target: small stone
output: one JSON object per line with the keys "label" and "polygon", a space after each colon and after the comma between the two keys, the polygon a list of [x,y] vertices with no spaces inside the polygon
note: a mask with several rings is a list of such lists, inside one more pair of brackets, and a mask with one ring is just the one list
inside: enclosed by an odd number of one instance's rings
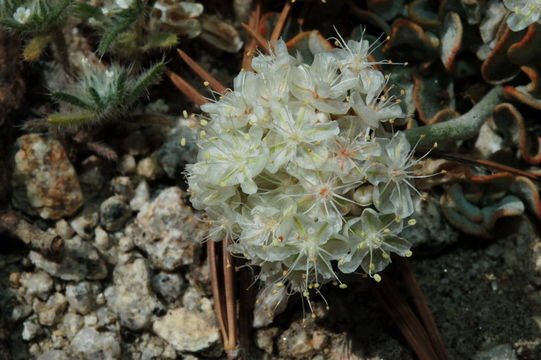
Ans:
{"label": "small stone", "polygon": [[14,322],[16,322],[25,318],[29,316],[32,312],[32,306],[29,304],[19,304],[15,306],[14,306],[11,312],[11,314],[10,319]]}
{"label": "small stone", "polygon": [[81,356],[81,358],[86,360],[97,359],[109,360],[118,359],[121,357],[121,342],[120,337],[117,333],[108,331],[98,332],[94,327],[86,327],[79,331],[75,337],[71,340],[71,347],[73,352]]}
{"label": "small stone", "polygon": [[98,323],[98,319],[96,315],[92,313],[93,314],[89,314],[84,317],[84,326],[87,327],[95,327]]}
{"label": "small stone", "polygon": [[71,338],[76,335],[77,332],[82,328],[84,324],[84,320],[82,316],[74,313],[69,312],[64,315],[61,325],[61,328],[68,337]]}
{"label": "small stone", "polygon": [[171,274],[169,273],[161,272],[152,277],[152,286],[154,291],[162,296],[167,302],[171,303],[180,298],[182,286],[184,281],[180,275],[175,273]]}
{"label": "small stone", "polygon": [[118,248],[120,252],[127,253],[133,250],[135,246],[132,238],[127,236],[124,236],[120,238],[118,244]]}
{"label": "small stone", "polygon": [[137,216],[135,223],[137,229],[134,233],[134,241],[137,247],[147,253],[154,266],[162,270],[171,271],[182,265],[193,264],[197,258],[199,246],[197,242],[203,238],[205,232],[202,226],[193,220],[193,213],[191,208],[184,203],[182,190],[177,187],[170,187],[160,192],[157,198],[143,206]]}
{"label": "small stone", "polygon": [[56,324],[60,319],[64,311],[67,307],[67,303],[66,299],[64,295],[60,293],[55,293],[49,297],[46,303],[39,301],[36,302],[33,307],[35,312],[38,314],[39,324],[46,326],[52,326]]}
{"label": "small stone", "polygon": [[143,205],[149,201],[150,197],[150,193],[148,183],[144,180],[142,180],[138,185],[136,189],[135,190],[135,194],[131,201],[130,200],[130,205],[131,209],[135,211],[139,211],[143,206]]}
{"label": "small stone", "polygon": [[38,268],[43,270],[53,277],[57,277],[69,281],[80,281],[86,279],[93,280],[102,279],[106,277],[108,273],[106,264],[92,244],[82,240],[80,237],[77,236],[64,242],[64,247],[58,252],[57,256],[60,261],[58,262],[51,261],[38,252],[30,251],[28,258]]}
{"label": "small stone", "polygon": [[69,360],[69,359],[65,352],[61,350],[50,350],[40,355],[35,359],[40,360]]}
{"label": "small stone", "polygon": [[39,134],[28,134],[18,138],[16,143],[17,149],[12,179],[12,202],[15,207],[31,215],[37,214],[44,219],[57,219],[74,214],[81,206],[83,202],[83,197],[78,177],[61,144],[50,136]]}
{"label": "small stone", "polygon": [[77,234],[79,236],[84,239],[91,239],[94,229],[97,225],[99,220],[99,215],[97,211],[91,208],[85,208],[82,214],[73,219],[70,224],[73,229]]}
{"label": "small stone", "polygon": [[517,358],[514,350],[511,345],[507,344],[501,344],[490,347],[491,348],[486,348],[481,351],[477,353],[473,356],[472,360],[516,360]]}
{"label": "small stone", "polygon": [[151,181],[155,180],[163,176],[164,172],[157,160],[155,156],[150,156],[152,157],[147,157],[140,160],[137,166],[137,174]]}
{"label": "small stone", "polygon": [[152,292],[149,270],[146,261],[142,257],[129,262],[117,265],[114,271],[114,290],[110,299],[108,297],[108,302],[113,309],[118,315],[122,325],[132,330],[140,330],[149,326],[153,315],[162,313],[165,309]]}
{"label": "small stone", "polygon": [[[309,334],[309,330],[298,322],[295,322],[278,337],[278,346],[280,355],[285,357],[302,358],[310,357],[312,355],[317,351],[313,343],[313,335]],[[318,345],[322,345],[320,340]]]}
{"label": "small stone", "polygon": [[186,164],[196,163],[198,149],[194,141],[188,141],[185,146],[180,146],[182,139],[194,139],[197,137],[197,133],[192,129],[184,124],[180,124],[176,128],[172,129],[168,135],[166,140],[158,151],[158,161],[170,179],[178,179]]}
{"label": "small stone", "polygon": [[22,274],[19,272],[12,272],[14,273],[10,273],[8,281],[9,281],[9,286],[13,288],[17,288],[21,285],[20,281]]}
{"label": "small stone", "polygon": [[220,339],[220,335],[214,319],[209,319],[200,312],[190,311],[184,308],[178,308],[168,312],[167,314],[153,323],[153,331],[159,336],[172,345],[178,351],[182,352],[186,351],[191,352],[196,352],[208,349],[218,343]]}
{"label": "small stone", "polygon": [[34,315],[26,320],[23,324],[22,339],[26,341],[29,341],[36,337],[37,335],[41,333],[42,329],[40,325],[38,323],[38,319],[36,315]]}
{"label": "small stone", "polygon": [[257,330],[256,335],[256,342],[257,346],[268,354],[272,354],[274,350],[274,338],[277,334],[280,329],[273,327],[271,328]]}
{"label": "small stone", "polygon": [[98,327],[105,327],[114,323],[118,320],[115,314],[108,307],[104,306],[96,310],[97,323]]}
{"label": "small stone", "polygon": [[104,173],[104,168],[106,168],[106,161],[102,158],[95,155],[92,155],[82,161],[81,166],[80,181],[83,192],[85,195],[85,199],[90,199],[96,197],[101,191],[106,180]]}
{"label": "small stone", "polygon": [[58,235],[64,239],[67,239],[72,238],[75,232],[74,231],[66,220],[63,219],[59,220],[55,223],[55,231]]}
{"label": "small stone", "polygon": [[54,283],[53,279],[50,275],[43,271],[38,271],[33,273],[23,273],[20,278],[20,284],[26,288],[26,294],[32,296],[36,296],[44,300],[46,300],[53,287]]}
{"label": "small stone", "polygon": [[113,178],[111,182],[111,185],[115,194],[123,196],[128,199],[132,198],[134,194],[134,186],[130,178],[131,177],[123,176],[118,176],[114,178]]}
{"label": "small stone", "polygon": [[96,294],[99,290],[99,285],[95,284],[95,285],[87,281],[83,281],[75,285],[71,284],[66,286],[66,296],[67,300],[72,308],[79,313],[83,315],[87,314],[94,309],[96,305],[95,300]]}
{"label": "small stone", "polygon": [[136,170],[136,162],[135,158],[131,155],[123,155],[119,161],[117,167],[118,172],[119,172],[124,175],[134,174]]}
{"label": "small stone", "polygon": [[100,209],[100,224],[105,230],[110,231],[116,231],[120,230],[131,216],[131,210],[127,204],[125,198],[121,196],[116,195],[107,199],[101,204]]}
{"label": "small stone", "polygon": [[102,252],[107,250],[110,246],[109,237],[108,233],[99,226],[95,228],[94,235],[94,239],[95,247]]}

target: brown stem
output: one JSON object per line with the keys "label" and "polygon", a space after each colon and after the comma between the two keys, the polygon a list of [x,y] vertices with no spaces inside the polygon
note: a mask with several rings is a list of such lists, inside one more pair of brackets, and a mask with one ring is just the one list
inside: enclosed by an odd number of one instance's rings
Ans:
{"label": "brown stem", "polygon": [[223,246],[222,251],[224,279],[225,296],[228,339],[224,346],[226,352],[230,358],[236,358],[237,354],[237,318],[235,289],[234,268],[233,259],[227,248],[229,246],[227,237],[222,242]]}
{"label": "brown stem", "polygon": [[196,90],[187,82],[181,77],[173,72],[168,70],[167,73],[168,76],[175,86],[187,97],[193,102],[199,106],[201,106],[209,101],[206,99]]}
{"label": "brown stem", "polygon": [[217,267],[216,260],[216,243],[210,239],[207,244],[207,252],[208,258],[212,292],[214,300],[214,304],[215,312],[217,317],[222,338],[225,344],[228,338],[227,330],[225,324],[223,308],[221,295],[219,287],[219,280]]}
{"label": "brown stem", "polygon": [[440,333],[419,285],[408,261],[403,258],[397,257],[394,261],[398,267],[398,269],[401,274],[409,293],[412,297],[417,310],[420,315],[421,319],[425,328],[437,354],[441,360],[448,360],[448,355],[446,350]]}
{"label": "brown stem", "polygon": [[61,28],[57,28],[51,32],[52,40],[56,49],[56,53],[58,60],[61,64],[64,70],[67,74],[72,75],[71,70],[71,66],[69,60],[69,55],[67,45],[63,34]]}
{"label": "brown stem", "polygon": [[381,274],[383,280],[379,283],[369,280],[374,292],[385,310],[397,325],[404,337],[420,360],[437,360],[438,358],[424,327],[417,318],[415,314],[402,295],[398,291],[394,283],[389,276],[385,274]]}
{"label": "brown stem", "polygon": [[270,43],[272,44],[279,39],[280,35],[281,35],[291,8],[291,4],[288,2],[286,2],[275,26],[273,29],[270,39]]}
{"label": "brown stem", "polygon": [[[242,70],[247,71],[252,71],[251,63],[257,44],[256,40],[252,36],[246,43],[242,63]],[[257,4],[256,8],[251,14],[249,20],[249,26],[257,31],[259,30],[260,12],[260,4]]]}
{"label": "brown stem", "polygon": [[264,50],[266,54],[270,54],[269,44],[268,43],[257,31],[253,29],[249,26],[245,24],[241,24],[241,25],[256,41],[259,46]]}
{"label": "brown stem", "polygon": [[178,54],[186,63],[199,77],[205,81],[207,81],[211,88],[221,94],[225,94],[227,88],[223,85],[220,82],[204,69],[195,61],[187,54],[183,50],[177,49]]}

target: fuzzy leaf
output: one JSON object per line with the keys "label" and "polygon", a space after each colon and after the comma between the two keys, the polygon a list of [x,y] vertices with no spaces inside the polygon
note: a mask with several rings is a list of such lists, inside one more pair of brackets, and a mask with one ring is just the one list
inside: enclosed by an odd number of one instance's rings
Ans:
{"label": "fuzzy leaf", "polygon": [[77,97],[67,93],[59,91],[55,92],[54,91],[51,95],[55,100],[71,104],[72,105],[92,111],[93,107],[89,104]]}
{"label": "fuzzy leaf", "polygon": [[135,85],[127,95],[126,98],[128,104],[129,104],[136,100],[143,92],[149,86],[153,83],[157,81],[163,72],[165,68],[165,63],[161,62],[155,65],[144,73],[140,75]]}
{"label": "fuzzy leaf", "polygon": [[82,19],[86,20],[92,17],[97,18],[102,17],[103,14],[99,8],[88,4],[86,3],[78,2],[73,5],[73,6],[71,11],[69,12],[73,15]]}
{"label": "fuzzy leaf", "polygon": [[33,38],[25,47],[23,51],[23,57],[25,61],[33,61],[39,58],[48,45],[52,39],[48,34],[43,36],[38,36]]}
{"label": "fuzzy leaf", "polygon": [[97,108],[99,109],[106,104],[103,104],[99,94],[98,93],[93,87],[89,87],[88,90],[89,94],[90,94]]}
{"label": "fuzzy leaf", "polygon": [[166,32],[157,32],[159,33],[154,33],[147,36],[145,45],[142,47],[142,51],[148,51],[152,49],[159,48],[168,48],[176,45],[178,41],[177,37],[174,33]]}
{"label": "fuzzy leaf", "polygon": [[70,113],[66,114],[58,113],[47,116],[47,122],[53,125],[64,126],[78,126],[88,124],[96,120],[96,116],[94,113],[87,111],[82,111],[84,112]]}

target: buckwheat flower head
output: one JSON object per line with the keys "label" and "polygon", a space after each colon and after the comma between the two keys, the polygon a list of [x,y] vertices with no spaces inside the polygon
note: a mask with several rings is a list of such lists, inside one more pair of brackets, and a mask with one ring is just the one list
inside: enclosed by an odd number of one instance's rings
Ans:
{"label": "buckwheat flower head", "polygon": [[540,17],[541,17],[541,0],[503,0],[504,5],[512,12],[507,19],[507,23],[509,27],[512,31],[520,31],[524,29],[530,25],[536,22],[541,23]]}
{"label": "buckwheat flower head", "polygon": [[407,241],[399,237],[403,222],[413,211],[415,167],[414,153],[402,132],[394,130],[390,124],[395,118],[404,116],[399,102],[388,95],[388,78],[372,65],[387,63],[368,60],[374,48],[367,40],[339,42],[339,49],[317,53],[310,64],[290,55],[284,42],[276,41],[270,54],[256,56],[252,62],[253,72],[242,71],[234,80],[234,87],[215,101],[203,105],[202,109],[206,114],[197,145],[199,149],[197,162],[188,166],[186,172],[193,206],[207,213],[210,225],[209,240],[224,238],[230,243],[229,250],[247,260],[248,265],[259,268],[258,278],[270,286],[278,286],[284,294],[299,292],[308,299],[310,291],[319,292],[319,286],[331,281],[340,283],[340,272],[364,271],[377,281],[380,272],[391,260],[391,252],[400,256],[411,256]]}

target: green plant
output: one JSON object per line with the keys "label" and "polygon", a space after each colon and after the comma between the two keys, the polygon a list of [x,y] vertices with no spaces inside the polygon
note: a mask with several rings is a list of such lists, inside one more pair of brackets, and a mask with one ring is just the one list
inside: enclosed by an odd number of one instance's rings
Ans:
{"label": "green plant", "polygon": [[148,31],[147,14],[149,11],[149,3],[145,0],[115,0],[117,1],[107,3],[104,7],[97,7],[84,3],[77,3],[74,8],[74,14],[79,17],[87,20],[90,25],[99,31],[101,38],[97,48],[97,52],[102,55],[107,52],[111,52],[118,56],[128,58],[153,49],[166,48],[176,45],[177,41],[177,37],[174,33],[166,32],[156,32]]}
{"label": "green plant", "polygon": [[47,122],[52,125],[61,126],[80,126],[96,124],[124,116],[132,104],[145,92],[148,87],[159,79],[165,67],[164,62],[159,62],[137,76],[131,75],[131,69],[115,64],[105,67],[98,67],[84,60],[82,73],[77,80],[68,86],[67,90],[52,92],[52,96],[56,101],[68,105],[71,109],[52,114],[47,117]]}
{"label": "green plant", "polygon": [[69,68],[66,44],[62,31],[62,25],[65,19],[68,7],[72,4],[72,0],[0,0],[0,26],[7,29],[27,35],[30,39],[25,46],[23,56],[25,60],[30,61],[37,59],[51,42],[55,45],[57,56],[65,69]]}

